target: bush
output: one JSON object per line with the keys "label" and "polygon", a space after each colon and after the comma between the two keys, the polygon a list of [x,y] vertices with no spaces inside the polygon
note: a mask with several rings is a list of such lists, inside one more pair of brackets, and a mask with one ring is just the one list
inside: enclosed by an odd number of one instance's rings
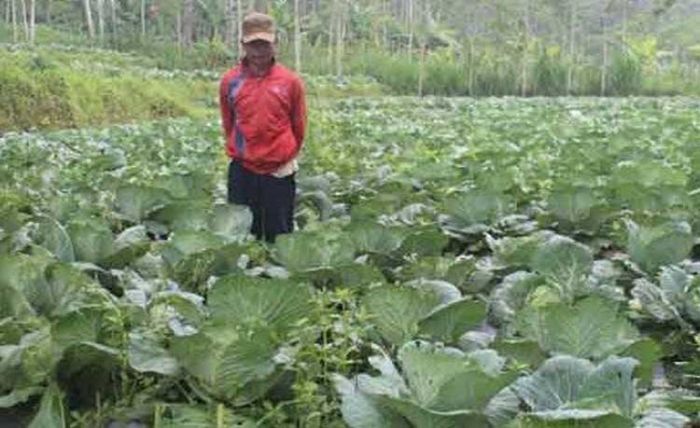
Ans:
{"label": "bush", "polygon": [[183,78],[158,79],[141,77],[133,73],[102,74],[64,68],[50,57],[39,55],[26,56],[4,54],[3,62],[9,64],[0,68],[0,132],[12,130],[26,130],[34,128],[49,129],[90,126],[167,117],[188,116],[201,117],[210,106],[216,92],[216,84],[212,81],[200,81]]}
{"label": "bush", "polygon": [[609,75],[610,77],[610,93],[614,95],[628,95],[639,94],[642,87],[642,69],[641,65],[635,56],[630,53],[621,53],[614,56]]}

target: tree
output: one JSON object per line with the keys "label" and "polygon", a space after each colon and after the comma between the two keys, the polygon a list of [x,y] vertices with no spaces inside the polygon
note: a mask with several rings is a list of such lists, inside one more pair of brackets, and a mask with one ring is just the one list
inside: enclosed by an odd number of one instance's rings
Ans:
{"label": "tree", "polygon": [[25,36],[25,40],[29,40],[29,26],[27,18],[27,9],[26,0],[21,0],[22,12],[22,20]]}
{"label": "tree", "polygon": [[295,63],[295,68],[298,73],[301,73],[302,69],[301,53],[302,45],[301,35],[300,20],[299,0],[294,0],[294,41]]}
{"label": "tree", "polygon": [[30,44],[34,44],[35,40],[36,26],[36,0],[30,0],[29,15],[29,35],[28,39]]}
{"label": "tree", "polygon": [[569,37],[569,65],[567,74],[566,89],[567,96],[572,93],[574,81],[574,71],[576,64],[576,36],[577,14],[577,0],[570,0]]}
{"label": "tree", "polygon": [[140,5],[140,13],[141,33],[142,37],[145,37],[146,33],[146,0],[141,0]]}
{"label": "tree", "polygon": [[13,39],[13,43],[17,43],[18,39],[17,21],[16,0],[11,0],[11,11],[12,17]]}
{"label": "tree", "polygon": [[95,35],[95,32],[92,17],[90,0],[83,0],[84,13],[86,26],[88,31],[88,35],[90,39],[94,39]]}
{"label": "tree", "polygon": [[225,19],[226,23],[225,24],[224,40],[227,46],[233,46],[237,32],[236,25],[236,4],[235,0],[226,0]]}
{"label": "tree", "polygon": [[529,59],[530,35],[530,24],[531,0],[524,0],[524,12],[522,22],[522,48],[521,71],[521,82],[520,95],[523,97],[527,95],[528,87],[528,75]]}
{"label": "tree", "polygon": [[105,26],[104,17],[104,0],[97,0],[97,11],[98,27],[99,39],[102,44],[104,41]]}
{"label": "tree", "polygon": [[182,21],[182,41],[185,46],[191,46],[194,41],[195,9],[195,0],[184,0],[183,16]]}

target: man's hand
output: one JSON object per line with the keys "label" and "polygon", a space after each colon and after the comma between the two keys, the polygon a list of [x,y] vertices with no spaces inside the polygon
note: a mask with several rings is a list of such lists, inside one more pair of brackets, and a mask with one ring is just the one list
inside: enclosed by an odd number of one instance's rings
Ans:
{"label": "man's hand", "polygon": [[291,175],[298,170],[298,161],[294,158],[280,167],[280,168],[271,174],[273,176],[277,178],[283,178]]}

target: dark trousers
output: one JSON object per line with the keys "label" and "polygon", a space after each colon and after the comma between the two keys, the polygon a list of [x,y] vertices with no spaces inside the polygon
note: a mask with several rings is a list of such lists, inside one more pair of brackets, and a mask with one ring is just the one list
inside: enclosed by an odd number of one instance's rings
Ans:
{"label": "dark trousers", "polygon": [[253,223],[250,231],[259,240],[264,239],[268,242],[274,242],[276,235],[293,232],[293,217],[296,188],[294,174],[283,178],[279,178],[269,175],[257,174],[244,168],[238,161],[231,161],[228,174],[228,199],[229,203],[245,205],[249,207],[253,215]]}

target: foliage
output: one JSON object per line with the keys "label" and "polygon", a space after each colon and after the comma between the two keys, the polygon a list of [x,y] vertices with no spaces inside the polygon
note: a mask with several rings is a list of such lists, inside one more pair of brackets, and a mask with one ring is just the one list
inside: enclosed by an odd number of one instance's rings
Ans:
{"label": "foliage", "polygon": [[[309,134],[298,177],[299,203],[294,217],[300,230],[269,245],[251,240],[247,208],[225,204],[225,172],[218,121],[170,120],[100,129],[2,135],[0,144],[0,405],[19,415],[22,426],[103,425],[134,420],[153,426],[343,426],[634,426],[681,426],[697,414],[697,290],[698,170],[694,152],[698,131],[696,99],[533,99],[361,98],[331,102],[311,111]],[[662,399],[659,384],[687,390]]]}

